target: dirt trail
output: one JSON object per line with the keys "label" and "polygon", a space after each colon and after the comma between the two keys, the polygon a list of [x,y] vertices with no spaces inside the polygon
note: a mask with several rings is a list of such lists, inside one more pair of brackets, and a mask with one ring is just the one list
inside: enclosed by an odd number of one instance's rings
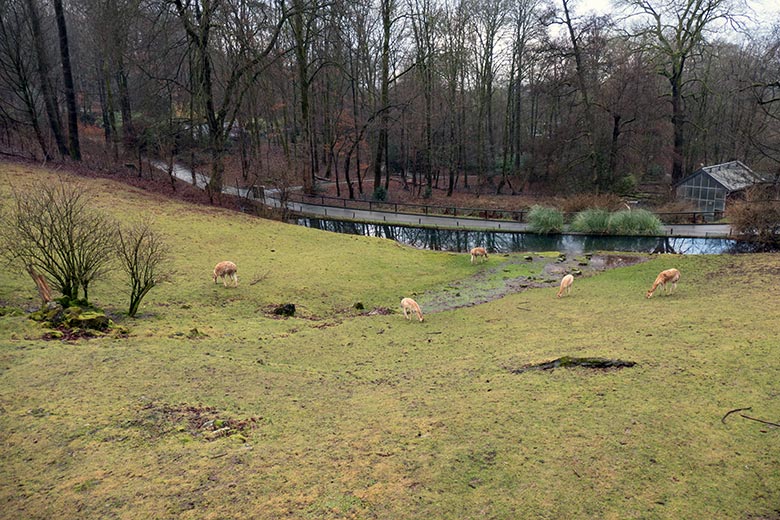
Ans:
{"label": "dirt trail", "polygon": [[609,269],[633,265],[649,260],[647,255],[620,254],[580,255],[575,257],[557,256],[546,256],[530,253],[526,255],[520,254],[504,255],[504,262],[480,270],[469,278],[448,285],[440,289],[429,291],[415,297],[428,314],[477,305],[498,299],[510,294],[520,292],[530,288],[557,287],[564,274],[574,274],[576,278],[592,276]]}

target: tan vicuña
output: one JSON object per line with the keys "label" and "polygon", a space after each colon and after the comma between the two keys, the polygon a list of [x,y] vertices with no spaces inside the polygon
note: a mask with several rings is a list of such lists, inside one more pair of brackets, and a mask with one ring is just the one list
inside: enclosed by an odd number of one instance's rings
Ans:
{"label": "tan vicu\u00f1a", "polygon": [[401,301],[401,305],[404,315],[406,319],[410,320],[412,319],[411,314],[412,312],[416,313],[418,318],[420,322],[424,321],[423,315],[421,309],[419,305],[414,299],[410,298],[403,298]]}
{"label": "tan vicu\u00f1a", "polygon": [[228,261],[222,261],[216,265],[213,271],[213,278],[215,285],[217,282],[217,278],[222,278],[223,284],[227,288],[227,278],[232,280],[235,287],[238,285],[237,271],[237,267],[235,263]]}

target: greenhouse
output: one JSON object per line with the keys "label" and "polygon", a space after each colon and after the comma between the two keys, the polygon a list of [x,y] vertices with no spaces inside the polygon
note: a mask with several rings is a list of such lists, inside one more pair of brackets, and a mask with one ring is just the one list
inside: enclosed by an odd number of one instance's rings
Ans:
{"label": "greenhouse", "polygon": [[679,182],[675,186],[678,199],[690,201],[696,205],[698,211],[711,213],[709,219],[719,218],[725,210],[727,199],[733,194],[741,191],[749,187],[766,181],[761,175],[757,174],[739,160],[701,168]]}

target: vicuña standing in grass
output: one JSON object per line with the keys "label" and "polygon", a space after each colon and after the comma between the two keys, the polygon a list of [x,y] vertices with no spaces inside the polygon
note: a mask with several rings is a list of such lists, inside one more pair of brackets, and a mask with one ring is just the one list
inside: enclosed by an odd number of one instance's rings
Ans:
{"label": "vicu\u00f1a standing in grass", "polygon": [[213,278],[215,285],[217,282],[217,278],[222,278],[223,284],[227,288],[227,278],[230,278],[233,282],[233,284],[236,288],[238,284],[237,271],[237,267],[235,263],[228,261],[222,261],[216,265],[213,271]]}
{"label": "vicu\u00f1a standing in grass", "polygon": [[424,320],[421,309],[418,303],[414,300],[410,298],[403,298],[401,301],[401,305],[404,315],[406,319],[410,320],[412,319],[411,314],[412,312],[416,313],[418,318],[420,322],[423,322]]}
{"label": "vicu\u00f1a standing in grass", "polygon": [[560,288],[557,294],[557,297],[560,298],[565,292],[567,295],[570,294],[574,278],[572,274],[568,274],[563,277],[560,283]]}
{"label": "vicu\u00f1a standing in grass", "polygon": [[680,278],[680,272],[676,269],[672,268],[660,272],[654,282],[651,289],[646,293],[646,298],[650,298],[659,286],[660,285],[666,294],[667,291],[667,284],[671,284],[671,288],[668,290],[668,294],[671,294],[674,290]]}
{"label": "vicu\u00f1a standing in grass", "polygon": [[485,262],[488,260],[488,253],[484,247],[475,247],[470,250],[471,259],[470,260],[473,265],[476,258],[480,257],[484,257]]}

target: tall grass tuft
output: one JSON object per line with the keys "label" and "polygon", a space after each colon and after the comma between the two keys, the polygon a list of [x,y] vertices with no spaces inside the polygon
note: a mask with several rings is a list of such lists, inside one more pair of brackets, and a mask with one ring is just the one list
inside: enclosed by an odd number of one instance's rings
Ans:
{"label": "tall grass tuft", "polygon": [[555,208],[545,207],[537,205],[532,207],[528,217],[529,227],[530,231],[541,234],[559,233],[563,230],[564,222],[564,217],[562,212]]}
{"label": "tall grass tuft", "polygon": [[660,234],[662,230],[662,223],[658,217],[649,211],[641,209],[637,210],[625,210],[616,212],[611,215],[609,221],[609,234],[625,235],[646,234],[650,235],[655,234]]}
{"label": "tall grass tuft", "polygon": [[610,213],[607,209],[594,208],[581,211],[577,213],[571,225],[571,229],[577,232],[593,234],[605,234],[609,232]]}

